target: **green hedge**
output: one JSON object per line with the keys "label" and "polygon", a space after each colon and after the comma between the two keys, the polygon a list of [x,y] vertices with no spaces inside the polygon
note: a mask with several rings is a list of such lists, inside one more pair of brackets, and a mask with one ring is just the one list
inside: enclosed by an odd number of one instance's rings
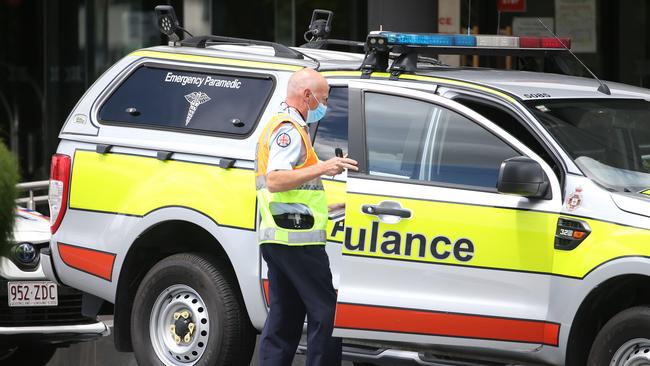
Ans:
{"label": "green hedge", "polygon": [[16,191],[15,186],[18,182],[19,177],[17,164],[15,156],[0,141],[0,246],[4,245],[7,241],[11,234],[15,218],[15,207]]}

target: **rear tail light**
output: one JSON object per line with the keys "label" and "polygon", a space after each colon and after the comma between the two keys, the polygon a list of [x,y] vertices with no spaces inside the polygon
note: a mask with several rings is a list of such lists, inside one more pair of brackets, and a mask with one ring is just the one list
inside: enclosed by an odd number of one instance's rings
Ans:
{"label": "rear tail light", "polygon": [[69,156],[61,154],[53,154],[51,162],[51,169],[49,189],[49,198],[50,216],[51,232],[55,233],[59,227],[67,208],[68,200],[69,181],[70,177],[71,160]]}

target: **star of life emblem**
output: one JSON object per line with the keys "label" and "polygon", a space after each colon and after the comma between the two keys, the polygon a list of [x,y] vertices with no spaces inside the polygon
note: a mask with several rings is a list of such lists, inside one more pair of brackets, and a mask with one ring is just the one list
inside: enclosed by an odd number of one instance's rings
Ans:
{"label": "star of life emblem", "polygon": [[186,119],[185,125],[187,126],[191,120],[198,106],[212,99],[206,94],[202,92],[193,92],[185,96],[185,98],[190,104],[190,105]]}
{"label": "star of life emblem", "polygon": [[569,211],[574,211],[581,206],[583,199],[582,193],[582,189],[581,187],[577,187],[573,193],[571,193],[567,199],[566,205]]}
{"label": "star of life emblem", "polygon": [[290,145],[291,141],[291,140],[290,136],[286,133],[283,133],[278,136],[276,141],[279,146],[284,148]]}

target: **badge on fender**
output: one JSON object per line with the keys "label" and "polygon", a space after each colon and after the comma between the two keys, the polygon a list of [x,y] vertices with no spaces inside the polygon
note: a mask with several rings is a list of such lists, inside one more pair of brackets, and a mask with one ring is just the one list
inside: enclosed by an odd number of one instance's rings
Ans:
{"label": "badge on fender", "polygon": [[286,133],[281,133],[276,139],[276,141],[277,145],[283,148],[284,148],[290,145],[291,144],[291,140],[290,136]]}

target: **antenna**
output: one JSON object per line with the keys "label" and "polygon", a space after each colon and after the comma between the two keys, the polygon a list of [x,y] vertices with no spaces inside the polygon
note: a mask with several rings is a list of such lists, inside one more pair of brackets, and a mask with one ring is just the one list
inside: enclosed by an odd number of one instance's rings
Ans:
{"label": "antenna", "polygon": [[471,26],[471,0],[468,0],[468,16],[467,35],[469,35],[472,33],[470,32]]}
{"label": "antenna", "polygon": [[552,34],[555,38],[587,71],[591,74],[593,78],[597,80],[600,85],[597,90],[597,91],[607,95],[611,95],[611,92],[608,86],[595,75],[566,45],[560,39],[539,17],[538,20],[548,32]]}

